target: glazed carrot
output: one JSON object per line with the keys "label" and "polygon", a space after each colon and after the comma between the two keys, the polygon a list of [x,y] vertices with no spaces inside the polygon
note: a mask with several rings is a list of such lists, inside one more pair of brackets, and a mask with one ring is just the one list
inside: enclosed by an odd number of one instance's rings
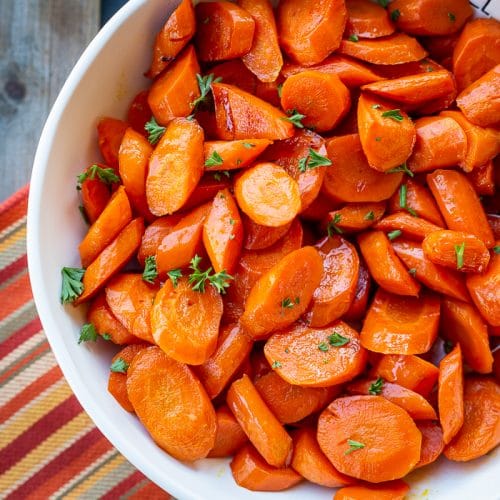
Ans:
{"label": "glazed carrot", "polygon": [[334,199],[346,202],[377,202],[390,198],[400,184],[403,176],[401,172],[386,174],[376,171],[370,167],[361,146],[360,137],[356,134],[330,138],[327,142],[328,156],[334,166],[326,171],[323,188],[326,195]]}
{"label": "glazed carrot", "polygon": [[344,320],[358,320],[364,317],[366,310],[371,289],[371,281],[369,273],[366,266],[363,261],[360,260],[358,279],[355,296],[348,311],[344,315]]}
{"label": "glazed carrot", "polygon": [[367,355],[365,350],[360,344],[358,333],[345,323],[338,321],[326,328],[310,328],[304,325],[297,324],[275,334],[267,341],[264,350],[265,355],[272,368],[276,370],[279,375],[290,384],[311,387],[327,387],[340,384],[350,380],[361,373],[365,367]]}
{"label": "glazed carrot", "polygon": [[149,106],[148,101],[149,90],[143,90],[136,95],[130,105],[127,114],[127,121],[134,130],[142,135],[147,136],[145,129],[146,123],[150,120],[153,113],[152,112]]}
{"label": "glazed carrot", "polygon": [[192,461],[206,457],[214,446],[217,422],[214,409],[203,387],[189,367],[170,358],[157,347],[150,347],[139,352],[134,358],[127,371],[127,386],[128,396],[137,415],[156,443],[174,458],[184,461]]}
{"label": "glazed carrot", "polygon": [[392,80],[412,76],[424,74],[431,72],[440,71],[445,68],[433,60],[425,57],[424,59],[396,65],[373,65],[374,70],[383,77],[382,80],[388,80],[387,84]]}
{"label": "glazed carrot", "polygon": [[220,331],[217,348],[211,356],[201,365],[196,368],[196,372],[207,391],[208,396],[212,399],[219,395],[225,387],[249,354],[252,348],[253,342],[241,327],[237,324],[232,324],[224,327]]}
{"label": "glazed carrot", "polygon": [[125,347],[115,355],[112,359],[110,367],[111,368],[108,380],[108,391],[120,405],[124,409],[129,412],[133,412],[134,409],[128,397],[127,390],[127,373],[128,367],[137,353],[150,345],[146,344],[134,344]]}
{"label": "glazed carrot", "polygon": [[419,357],[412,355],[383,355],[373,368],[373,375],[379,377],[407,388],[420,394],[425,397],[428,397],[438,378],[439,371],[437,367]]}
{"label": "glazed carrot", "polygon": [[370,167],[382,172],[386,172],[405,163],[412,152],[416,137],[415,127],[407,115],[399,109],[394,109],[393,105],[362,93],[359,99],[357,109],[359,137]]}
{"label": "glazed carrot", "polygon": [[461,91],[466,88],[495,66],[500,63],[500,22],[492,18],[490,19],[477,19],[468,23],[464,28],[457,42],[453,52],[453,72],[455,76],[458,90]]}
{"label": "glazed carrot", "polygon": [[[330,211],[338,209],[342,206],[342,202],[332,198],[332,196],[326,194],[325,183],[323,183],[322,189],[318,195],[310,205],[299,215],[307,221],[312,221],[319,222],[323,221],[327,218]],[[329,188],[331,188],[332,183],[329,181]],[[373,170],[367,167],[369,170]]]}
{"label": "glazed carrot", "polygon": [[78,305],[94,296],[97,292],[103,288],[107,281],[123,267],[135,253],[139,247],[144,230],[144,222],[142,218],[136,218],[129,223],[118,235],[98,256],[87,268],[82,280],[84,288],[83,293],[74,301],[74,305]]}
{"label": "glazed carrot", "polygon": [[463,424],[464,418],[463,389],[463,379],[462,356],[460,344],[457,344],[454,349],[441,360],[439,367],[438,394],[438,400],[440,420],[443,432],[443,440],[445,444],[449,443],[459,431]]}
{"label": "glazed carrot", "polygon": [[293,469],[310,482],[332,488],[348,485],[354,483],[353,479],[337,471],[321,450],[317,442],[315,429],[305,427],[295,431],[292,435],[294,446],[293,455],[291,465]]}
{"label": "glazed carrot", "polygon": [[243,172],[236,180],[234,185],[235,195],[241,210],[247,214],[254,222],[265,226],[276,227],[288,224],[298,213],[301,205],[299,188],[297,182],[281,167],[272,163],[259,163]]}
{"label": "glazed carrot", "polygon": [[[281,96],[281,105],[284,110],[293,110],[305,116],[302,121],[304,126],[312,128],[319,132],[327,132],[336,126],[348,112],[351,104],[350,94],[348,89],[342,82],[337,75],[311,70],[293,75],[287,78],[283,84]],[[309,98],[312,93],[314,99]]]}
{"label": "glazed carrot", "polygon": [[419,468],[432,463],[437,460],[443,451],[444,447],[443,432],[441,428],[437,423],[429,421],[420,421],[415,423],[422,435],[422,443],[420,461],[416,464],[415,468]]}
{"label": "glazed carrot", "polygon": [[207,361],[216,349],[220,322],[223,306],[221,297],[214,287],[207,284],[204,291],[194,291],[187,278],[178,279],[176,286],[170,280],[165,283],[156,295],[151,312],[151,327],[153,336],[156,343],[168,356],[182,363],[193,365],[201,365]]}
{"label": "glazed carrot", "polygon": [[374,64],[386,65],[399,64],[420,60],[427,56],[427,52],[423,48],[416,40],[402,33],[398,33],[379,39],[372,39],[360,40],[356,42],[348,40],[342,40],[338,52],[340,54],[346,55]]}
{"label": "glazed carrot", "polygon": [[[323,261],[317,250],[312,247],[307,246],[290,253],[282,259],[259,279],[252,288],[245,303],[245,309],[240,322],[254,338],[261,338],[278,329],[284,328],[296,321],[306,310],[321,279],[323,268]],[[304,282],[303,276],[308,276],[308,280]]]}
{"label": "glazed carrot", "polygon": [[247,167],[273,142],[265,139],[250,139],[252,140],[226,141],[208,141],[204,143],[205,167],[207,171],[232,170]]}
{"label": "glazed carrot", "polygon": [[408,269],[412,271],[417,280],[432,290],[459,300],[468,301],[469,297],[467,290],[465,286],[463,274],[458,271],[443,267],[435,264],[427,258],[419,243],[400,238],[392,242],[393,249]]}
{"label": "glazed carrot", "polygon": [[373,3],[368,0],[348,0],[346,3],[348,17],[344,36],[348,37],[354,35],[364,38],[377,38],[387,36],[393,34],[396,29],[390,20],[386,10],[379,5]]}
{"label": "glazed carrot", "polygon": [[355,232],[359,232],[372,226],[383,217],[386,205],[385,202],[374,202],[372,203],[349,203],[340,209],[329,212],[327,219],[327,225],[333,223],[337,229],[347,233]]}
{"label": "glazed carrot", "polygon": [[487,219],[490,226],[493,232],[494,236],[496,240],[500,240],[500,215],[496,214],[487,214]]}
{"label": "glazed carrot", "polygon": [[273,140],[285,139],[292,136],[294,132],[294,126],[283,112],[266,102],[234,86],[220,83],[213,83],[212,88],[215,105],[215,110],[217,125],[217,132],[220,139],[231,140],[257,138]]}
{"label": "glazed carrot", "polygon": [[[335,468],[356,478],[377,483],[404,477],[415,465],[420,458],[421,435],[412,419],[402,408],[379,396],[352,396],[335,399],[321,414],[318,423],[318,443]],[[391,433],[391,439],[385,439],[389,428]]]}
{"label": "glazed carrot", "polygon": [[388,237],[381,231],[374,231],[360,234],[357,239],[362,254],[373,278],[382,288],[391,293],[402,295],[418,296],[420,290],[420,286],[408,272],[392,248]]}
{"label": "glazed carrot", "polygon": [[443,298],[441,308],[442,323],[443,327],[441,333],[444,338],[460,344],[465,362],[475,371],[482,374],[491,373],[493,360],[489,345],[488,338],[487,326],[474,306],[468,303],[449,298]]}
{"label": "glazed carrot", "polygon": [[255,28],[255,23],[251,15],[235,4],[219,1],[196,4],[195,10],[197,26],[197,31],[195,37],[195,42],[198,54],[202,61],[215,61],[238,58],[248,53],[252,46]]}
{"label": "glazed carrot", "polygon": [[182,0],[179,5],[170,16],[157,35],[153,49],[153,57],[150,69],[147,73],[148,77],[153,78],[157,77],[175,58],[187,44],[195,34],[196,28],[196,22],[192,0]]}
{"label": "glazed carrot", "polygon": [[207,202],[212,200],[219,191],[229,187],[231,183],[229,179],[226,175],[218,175],[217,172],[212,174],[207,172],[202,177],[189,197],[183,206],[181,210],[189,210],[198,207]]}
{"label": "glazed carrot", "polygon": [[375,229],[387,232],[398,230],[402,232],[403,235],[411,239],[422,240],[428,235],[441,229],[441,227],[435,225],[423,219],[416,217],[405,212],[400,211],[385,217],[374,225]]}
{"label": "glazed carrot", "polygon": [[200,95],[200,91],[196,75],[200,73],[200,69],[194,49],[190,44],[184,50],[168,69],[155,80],[150,89],[148,97],[148,103],[157,122],[161,125],[165,126],[176,117],[186,117],[192,113],[194,107],[193,103]]}
{"label": "glazed carrot", "polygon": [[210,72],[214,74],[214,79],[220,78],[225,84],[229,84],[237,87],[251,94],[256,94],[257,80],[256,76],[250,71],[240,59],[235,59],[219,63],[210,68]]}
{"label": "glazed carrot", "polygon": [[465,232],[446,230],[439,230],[430,233],[424,239],[422,243],[422,248],[426,257],[434,263],[446,267],[464,272],[478,273],[482,272],[487,268],[490,258],[490,254],[483,241],[471,234]]}
{"label": "glazed carrot", "polygon": [[300,475],[290,468],[279,468],[273,467],[267,463],[251,445],[246,445],[240,449],[231,462],[230,465],[233,477],[236,483],[240,486],[253,491],[281,491],[292,487],[302,480]]}
{"label": "glazed carrot", "polygon": [[98,218],[104,210],[110,200],[111,194],[108,185],[102,182],[97,178],[93,179],[87,177],[81,184],[82,210],[91,225],[98,219]]}
{"label": "glazed carrot", "polygon": [[452,69],[452,57],[454,48],[460,35],[460,31],[449,35],[437,36],[427,36],[421,39],[422,44],[429,53],[430,57],[438,62],[451,71]]}
{"label": "glazed carrot", "polygon": [[98,142],[99,148],[106,164],[116,170],[118,169],[118,153],[122,139],[126,131],[129,126],[126,122],[112,118],[106,117],[100,120],[97,126]]}
{"label": "glazed carrot", "polygon": [[375,500],[404,500],[409,489],[408,484],[401,480],[395,480],[393,481],[386,482],[379,484],[361,485],[344,487],[335,492],[334,496],[334,500],[364,500],[368,498]]}
{"label": "glazed carrot", "polygon": [[277,12],[277,20],[280,43],[283,50],[297,63],[309,66],[322,62],[328,55],[339,47],[346,23],[347,17],[347,12],[344,1],[338,0],[322,0],[318,2],[311,0],[283,0],[279,5]]}
{"label": "glazed carrot", "polygon": [[90,265],[104,248],[110,244],[111,242],[132,219],[132,214],[130,204],[124,187],[121,185],[111,198],[106,207],[89,229],[86,235],[79,246],[79,250],[82,266],[86,268]]}
{"label": "glazed carrot", "polygon": [[456,171],[441,170],[437,170],[427,176],[427,182],[449,229],[456,231],[468,232],[482,240],[489,249],[494,245],[494,239],[492,231],[489,225],[483,208],[479,199],[472,186],[465,175]]}
{"label": "glazed carrot", "polygon": [[265,82],[257,81],[256,86],[255,95],[259,98],[263,100],[276,107],[280,107],[280,96],[279,96],[284,79],[281,72],[278,77],[274,82]]}
{"label": "glazed carrot", "polygon": [[292,452],[292,439],[268,407],[248,377],[245,375],[240,379],[232,383],[227,395],[227,404],[251,442],[263,457],[268,464],[277,467],[285,467],[290,463]]}
{"label": "glazed carrot", "polygon": [[286,234],[290,228],[292,223],[280,226],[274,228],[260,225],[255,223],[247,216],[243,214],[241,217],[243,224],[245,237],[243,245],[246,250],[261,250],[270,247]]}
{"label": "glazed carrot", "polygon": [[497,98],[500,93],[500,64],[496,66],[461,92],[457,99],[457,104],[468,120],[476,125],[484,127],[497,125],[499,120],[500,106]]}
{"label": "glazed carrot", "polygon": [[196,121],[190,121],[186,119],[175,119],[170,123],[151,156],[149,163],[149,170],[146,182],[146,194],[149,207],[152,213],[157,216],[171,214],[182,207],[194,190],[204,171],[203,144],[204,135],[203,131]]}
{"label": "glazed carrot", "polygon": [[419,0],[410,4],[402,0],[394,0],[389,7],[392,16],[396,9],[399,13],[396,24],[398,28],[407,33],[415,35],[448,35],[456,32],[460,30],[468,19],[472,16],[473,12],[472,8],[467,0],[442,0],[437,3],[432,0]]}
{"label": "glazed carrot", "polygon": [[386,354],[421,354],[427,352],[432,346],[437,336],[439,323],[440,301],[437,295],[422,291],[418,298],[412,297],[404,297],[387,293],[384,289],[379,289],[367,313],[360,336],[363,347],[373,352],[380,352]]}
{"label": "glazed carrot", "polygon": [[115,276],[107,285],[105,290],[106,300],[108,306],[113,314],[134,336],[151,343],[155,343],[151,331],[150,315],[153,301],[158,289],[158,288],[145,282],[140,274],[123,273]]}
{"label": "glazed carrot", "polygon": [[231,412],[225,404],[216,410],[217,430],[214,446],[207,456],[210,458],[222,458],[235,455],[248,441],[247,437]]}
{"label": "glazed carrot", "polygon": [[493,196],[495,193],[495,165],[492,159],[482,166],[474,168],[471,172],[467,173],[467,176],[477,194],[480,196],[484,195],[487,196]]}
{"label": "glazed carrot", "polygon": [[323,327],[340,318],[348,311],[355,295],[359,272],[359,257],[353,245],[339,236],[333,236],[325,238],[317,243],[316,247],[323,260],[323,273],[320,284],[314,292],[309,312],[306,317],[309,325],[313,327]]}
{"label": "glazed carrot", "polygon": [[484,455],[497,446],[500,441],[500,428],[499,424],[500,408],[500,389],[497,383],[491,378],[470,377],[465,379],[464,386],[464,423],[454,440],[445,448],[444,453],[447,458],[454,461],[469,461]]}
{"label": "glazed carrot", "polygon": [[417,393],[397,384],[385,381],[380,378],[378,379],[363,379],[350,383],[347,387],[347,393],[354,395],[379,395],[404,409],[414,420],[436,420],[437,416],[435,411],[428,401],[424,397]]}

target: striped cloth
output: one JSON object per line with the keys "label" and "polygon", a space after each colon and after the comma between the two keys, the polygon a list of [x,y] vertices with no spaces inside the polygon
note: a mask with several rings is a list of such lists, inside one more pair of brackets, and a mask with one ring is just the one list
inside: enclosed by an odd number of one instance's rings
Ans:
{"label": "striped cloth", "polygon": [[81,407],[64,379],[45,337],[33,302],[27,270],[26,247],[26,216],[28,187],[22,189],[0,206],[0,498],[19,499],[73,498],[134,499],[167,499],[172,498],[151,482],[120,455],[99,431]]}

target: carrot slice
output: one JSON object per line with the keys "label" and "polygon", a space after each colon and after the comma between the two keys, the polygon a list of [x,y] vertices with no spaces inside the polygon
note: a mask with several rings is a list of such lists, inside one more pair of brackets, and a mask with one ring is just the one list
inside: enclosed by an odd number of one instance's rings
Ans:
{"label": "carrot slice", "polygon": [[247,216],[243,214],[241,218],[243,223],[245,239],[243,245],[246,250],[259,250],[268,248],[282,238],[289,230],[292,224],[291,222],[285,225],[273,228],[257,224]]}
{"label": "carrot slice", "polygon": [[329,212],[327,220],[327,226],[333,224],[337,229],[348,233],[359,232],[372,226],[383,217],[386,205],[385,202],[376,202],[372,203],[349,203],[340,209]]}
{"label": "carrot slice", "polygon": [[461,33],[457,32],[449,35],[437,36],[427,36],[421,39],[422,44],[428,51],[431,58],[437,61],[451,71],[452,69],[452,57],[454,48]]}
{"label": "carrot slice", "polygon": [[266,343],[264,350],[266,358],[273,368],[277,370],[279,375],[290,384],[311,387],[327,387],[349,381],[362,372],[365,366],[367,357],[366,352],[360,343],[359,336],[356,331],[341,321],[337,321],[327,328],[310,328],[304,325],[297,324],[284,331],[274,334]]}
{"label": "carrot slice", "polygon": [[422,240],[428,235],[441,229],[442,228],[427,221],[404,212],[397,212],[387,216],[375,224],[375,229],[388,232],[393,231],[401,231],[403,235],[411,239]]}
{"label": "carrot slice", "polygon": [[187,278],[180,278],[176,286],[170,280],[166,282],[156,295],[151,312],[151,327],[153,336],[156,343],[168,356],[182,363],[197,365],[205,363],[216,350],[219,327],[223,306],[221,297],[214,287],[207,285],[204,292],[193,290]]}
{"label": "carrot slice", "polygon": [[474,189],[479,196],[494,196],[496,188],[495,183],[495,164],[493,160],[489,160],[484,166],[474,168],[471,172],[467,173],[467,176],[473,186]]}
{"label": "carrot slice", "polygon": [[227,140],[258,138],[273,140],[285,139],[292,136],[294,132],[294,127],[283,112],[270,104],[234,86],[215,82],[212,86],[212,92],[214,97],[217,126],[217,132],[220,139]]}
{"label": "carrot slice", "polygon": [[370,167],[382,172],[386,172],[405,163],[412,152],[416,137],[415,127],[407,115],[400,110],[394,109],[393,105],[362,93],[359,99],[357,109],[359,137]]}
{"label": "carrot slice", "polygon": [[128,396],[137,415],[156,443],[174,458],[184,461],[193,461],[206,457],[214,446],[217,422],[214,409],[203,387],[189,367],[170,358],[159,347],[150,347],[139,352],[132,361],[127,372],[127,386]]}
{"label": "carrot slice", "polygon": [[264,458],[268,464],[277,467],[285,467],[290,463],[292,452],[292,439],[281,424],[269,409],[253,384],[245,374],[241,379],[232,383],[227,395],[227,403],[239,423],[250,441]]}
{"label": "carrot slice", "polygon": [[288,489],[299,483],[302,479],[300,475],[290,468],[279,468],[273,467],[267,463],[251,445],[246,445],[236,454],[230,464],[231,469],[234,479],[238,485],[252,491],[280,491]]}
{"label": "carrot slice", "polygon": [[403,33],[398,33],[379,39],[368,39],[355,42],[348,40],[342,40],[338,52],[373,64],[387,65],[400,64],[420,60],[427,56],[427,53],[417,40]]}
{"label": "carrot slice", "polygon": [[205,173],[200,180],[186,202],[182,207],[182,210],[189,210],[197,207],[209,201],[212,201],[216,194],[221,190],[229,187],[231,183],[229,179],[226,175],[221,175]]}
{"label": "carrot slice", "polygon": [[[420,458],[421,435],[412,419],[402,408],[379,396],[352,396],[335,399],[321,414],[318,423],[318,441],[321,448],[337,470],[353,477],[377,483],[403,477],[413,468]],[[391,440],[385,439],[389,428],[391,432]]]}
{"label": "carrot slice", "polygon": [[377,38],[390,35],[394,33],[395,29],[389,18],[386,10],[379,5],[374,4],[368,0],[348,0],[346,3],[348,17],[344,36],[350,36],[354,35],[365,38]]}
{"label": "carrot slice", "polygon": [[308,208],[301,212],[301,217],[307,221],[313,221],[317,222],[324,221],[330,211],[340,208],[343,204],[337,200],[333,200],[330,195],[326,195],[325,183],[323,183],[322,189],[318,195]]}
{"label": "carrot slice", "polygon": [[176,119],[171,122],[151,156],[149,164],[149,170],[146,183],[146,194],[149,207],[152,213],[157,216],[161,216],[173,213],[183,206],[195,188],[203,173],[204,168],[203,149],[203,131],[196,121],[192,121],[185,119]]}
{"label": "carrot slice", "polygon": [[334,500],[364,500],[368,498],[372,500],[404,500],[405,497],[410,488],[407,483],[401,480],[394,480],[379,484],[361,485],[350,486],[342,488],[335,492],[334,496]]}
{"label": "carrot slice", "polygon": [[355,296],[348,311],[344,315],[344,320],[358,320],[364,317],[366,310],[371,289],[371,280],[370,275],[363,261],[360,260],[358,279]]}
{"label": "carrot slice", "polygon": [[347,11],[343,0],[323,0],[319,2],[312,0],[284,0],[279,3],[277,14],[277,19],[280,43],[284,51],[296,62],[309,66],[319,63],[339,47],[347,19]]}
{"label": "carrot slice", "polygon": [[150,120],[153,113],[152,112],[149,106],[148,101],[149,90],[143,90],[136,95],[130,105],[127,114],[127,121],[134,130],[146,137],[149,136],[145,130],[146,123]]}
{"label": "carrot slice", "polygon": [[248,166],[273,142],[265,139],[253,139],[245,141],[208,141],[204,143],[205,166],[207,171],[229,170],[240,169]]}
{"label": "carrot slice", "polygon": [[320,284],[314,292],[307,319],[310,326],[315,327],[322,327],[342,317],[349,309],[355,295],[359,272],[359,257],[354,246],[344,239],[338,236],[323,238],[316,246],[323,260],[323,273]]}
{"label": "carrot slice", "polygon": [[106,207],[110,199],[111,195],[109,187],[98,179],[86,178],[81,184],[82,212],[87,218],[89,223],[92,224],[97,220]]}
{"label": "carrot slice", "polygon": [[439,458],[444,449],[443,432],[441,428],[437,423],[429,421],[420,421],[415,423],[422,435],[422,443],[420,461],[416,464],[415,469],[419,468],[434,462]]}
{"label": "carrot slice", "polygon": [[240,59],[234,59],[232,60],[217,64],[210,68],[210,72],[214,74],[214,79],[220,78],[225,84],[229,84],[237,87],[251,94],[256,94],[256,89],[258,80],[255,76],[245,65]]}
{"label": "carrot slice", "polygon": [[494,245],[494,237],[491,228],[488,223],[482,204],[466,176],[460,172],[448,170],[437,170],[427,176],[428,185],[450,230],[466,232],[474,235],[483,241],[489,249]]}
{"label": "carrot slice", "polygon": [[300,192],[297,182],[281,167],[275,164],[267,162],[258,164],[244,171],[236,180],[234,185],[235,195],[240,207],[254,222],[265,226],[276,227],[288,224],[297,214],[300,209]]}
{"label": "carrot slice", "polygon": [[[247,298],[241,323],[254,338],[263,338],[273,331],[286,327],[298,319],[306,310],[321,279],[323,267],[322,259],[317,250],[312,247],[307,246],[290,253],[282,259],[259,279],[252,288]],[[303,276],[308,276],[308,280],[304,283]]]}
{"label": "carrot slice", "polygon": [[500,389],[498,384],[491,378],[470,377],[465,379],[464,386],[464,423],[454,440],[445,448],[444,453],[447,458],[454,461],[469,461],[484,455],[497,446],[500,442]]}
{"label": "carrot slice", "polygon": [[371,275],[378,284],[387,291],[399,295],[419,296],[420,286],[408,272],[394,251],[387,236],[381,231],[375,231],[360,234],[357,239],[362,254],[365,260]]}
{"label": "carrot slice", "polygon": [[396,65],[375,65],[374,70],[383,77],[382,80],[386,79],[389,84],[391,80],[438,71],[445,69],[444,67],[433,60],[428,58],[420,60]]}
{"label": "carrot slice", "polygon": [[373,352],[380,352],[386,354],[421,354],[427,352],[432,346],[437,336],[439,323],[440,301],[438,295],[423,292],[417,297],[404,297],[390,294],[379,288],[367,313],[360,336],[363,347]]}
{"label": "carrot slice", "polygon": [[441,334],[447,339],[460,344],[465,362],[475,371],[479,373],[491,373],[492,369],[493,357],[489,345],[487,327],[480,315],[473,305],[449,298],[443,298],[441,306],[441,311],[443,328]]}
{"label": "carrot slice", "polygon": [[487,214],[487,219],[490,226],[494,234],[494,236],[496,240],[500,240],[500,215],[496,214]]}
{"label": "carrot slice", "polygon": [[197,4],[195,10],[197,25],[197,31],[195,37],[195,44],[201,61],[215,61],[238,58],[248,53],[252,46],[255,28],[255,23],[251,15],[245,10],[235,4],[221,1],[210,2]]}
{"label": "carrot slice", "polygon": [[248,438],[231,412],[225,404],[216,410],[217,430],[214,446],[207,456],[210,458],[221,458],[233,456],[248,442]]}
{"label": "carrot slice", "polygon": [[403,177],[401,172],[386,174],[376,171],[370,167],[362,148],[359,136],[355,134],[330,138],[327,143],[328,156],[334,165],[326,171],[323,188],[325,193],[334,199],[346,202],[377,202],[390,198],[399,185]]}
{"label": "carrot slice", "polygon": [[104,117],[99,122],[97,126],[98,140],[99,148],[106,164],[116,170],[118,169],[118,155],[121,142],[124,135],[129,125],[123,121],[108,117]]}

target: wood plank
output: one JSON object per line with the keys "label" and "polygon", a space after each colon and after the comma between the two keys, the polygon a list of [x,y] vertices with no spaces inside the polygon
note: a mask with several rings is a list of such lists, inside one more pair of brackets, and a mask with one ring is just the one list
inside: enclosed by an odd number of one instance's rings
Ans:
{"label": "wood plank", "polygon": [[40,133],[49,111],[70,70],[87,45],[99,29],[100,13],[100,0],[0,0],[0,111],[0,200],[4,199],[29,181],[34,154]]}

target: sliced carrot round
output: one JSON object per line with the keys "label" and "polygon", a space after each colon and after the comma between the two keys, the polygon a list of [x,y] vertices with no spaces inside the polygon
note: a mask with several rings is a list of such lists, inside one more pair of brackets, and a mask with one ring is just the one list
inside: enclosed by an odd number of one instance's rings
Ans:
{"label": "sliced carrot round", "polygon": [[346,3],[348,14],[348,18],[346,26],[345,35],[349,36],[354,35],[365,38],[377,38],[390,35],[394,33],[395,29],[389,18],[387,11],[379,5],[375,4],[368,0],[348,0]]}
{"label": "sliced carrot round", "polygon": [[422,444],[420,460],[416,465],[415,468],[423,467],[437,460],[443,451],[444,447],[443,432],[439,424],[431,421],[420,421],[415,423],[422,435]]}
{"label": "sliced carrot round", "polygon": [[365,500],[369,499],[374,500],[403,500],[410,489],[408,484],[401,480],[394,480],[392,481],[385,482],[378,484],[356,485],[342,488],[335,492],[333,499],[336,500]]}
{"label": "sliced carrot round", "polygon": [[209,458],[222,458],[232,456],[248,442],[248,438],[227,406],[224,405],[216,410],[217,426],[217,431],[214,446],[208,455]]}
{"label": "sliced carrot round", "polygon": [[359,232],[370,227],[376,223],[382,218],[386,206],[385,202],[378,202],[374,203],[350,203],[339,209],[328,213],[327,225],[333,223],[337,229],[347,233],[355,232]]}
{"label": "sliced carrot round", "polygon": [[292,223],[276,227],[270,227],[257,224],[247,216],[243,214],[241,218],[243,223],[245,239],[243,245],[246,250],[258,250],[265,249],[270,247],[284,236],[289,230]]}

